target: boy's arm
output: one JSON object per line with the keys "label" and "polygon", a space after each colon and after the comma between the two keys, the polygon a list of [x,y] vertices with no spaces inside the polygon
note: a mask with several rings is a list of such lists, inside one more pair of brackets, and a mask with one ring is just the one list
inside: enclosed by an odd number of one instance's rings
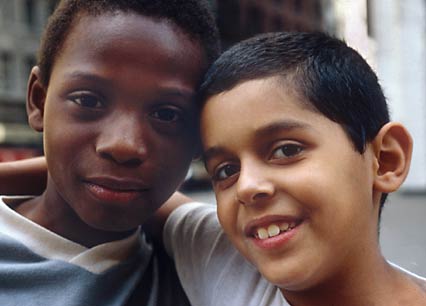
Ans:
{"label": "boy's arm", "polygon": [[47,171],[46,162],[44,157],[33,158],[11,162],[4,162],[0,163],[0,194],[5,195],[34,195],[41,194],[44,190],[46,186],[47,176]]}
{"label": "boy's arm", "polygon": [[163,245],[163,229],[167,219],[172,212],[178,207],[182,205],[194,201],[192,199],[179,192],[175,192],[156,212],[153,216],[148,219],[143,225],[143,229],[153,238],[154,242]]}

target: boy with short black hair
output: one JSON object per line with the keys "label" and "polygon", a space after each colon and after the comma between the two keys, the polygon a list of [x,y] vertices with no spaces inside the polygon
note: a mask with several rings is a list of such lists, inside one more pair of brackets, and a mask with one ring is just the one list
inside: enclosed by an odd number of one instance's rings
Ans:
{"label": "boy with short black hair", "polygon": [[412,149],[412,139],[402,124],[390,122],[386,101],[375,74],[360,55],[341,41],[319,33],[273,33],[258,36],[238,44],[223,54],[208,71],[201,92],[204,102],[201,113],[201,133],[206,167],[212,178],[217,201],[217,215],[223,231],[219,225],[214,208],[199,204],[189,204],[176,209],[167,220],[164,233],[165,244],[175,260],[182,283],[192,303],[198,305],[290,305],[294,306],[365,305],[426,305],[426,280],[387,262],[380,252],[378,230],[380,213],[387,194],[398,189],[408,173]]}
{"label": "boy with short black hair", "polygon": [[204,2],[193,0],[172,1],[62,0],[50,19],[42,40],[38,65],[32,71],[28,83],[27,104],[29,122],[33,129],[44,133],[44,146],[48,170],[47,188],[40,197],[0,197],[0,305],[186,305],[187,301],[173,275],[173,270],[146,239],[140,227],[174,192],[185,176],[196,149],[197,108],[194,102],[195,91],[205,70],[218,52],[218,37],[213,18]]}

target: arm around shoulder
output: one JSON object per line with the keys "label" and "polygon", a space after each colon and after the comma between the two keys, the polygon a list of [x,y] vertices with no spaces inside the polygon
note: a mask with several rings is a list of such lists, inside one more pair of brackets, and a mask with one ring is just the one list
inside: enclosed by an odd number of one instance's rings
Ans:
{"label": "arm around shoulder", "polygon": [[4,162],[0,163],[0,194],[7,195],[18,195],[41,194],[46,187],[47,173],[46,161],[44,157],[38,157],[34,158],[11,162]]}
{"label": "arm around shoulder", "polygon": [[163,245],[163,232],[164,226],[167,220],[167,219],[174,210],[184,204],[192,202],[193,200],[187,196],[179,192],[175,192],[156,212],[143,226],[144,230],[153,238],[156,243]]}

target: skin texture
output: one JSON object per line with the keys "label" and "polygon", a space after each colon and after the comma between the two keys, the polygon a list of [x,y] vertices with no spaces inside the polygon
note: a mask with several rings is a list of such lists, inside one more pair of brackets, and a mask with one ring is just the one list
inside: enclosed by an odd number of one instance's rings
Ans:
{"label": "skin texture", "polygon": [[[236,247],[260,272],[266,279],[278,286],[292,305],[397,305],[407,297],[403,294],[397,297],[391,295],[399,289],[407,289],[409,300],[415,305],[423,305],[425,297],[418,287],[390,267],[380,254],[377,231],[380,193],[395,190],[405,177],[411,153],[411,138],[400,125],[391,123],[385,126],[375,142],[368,144],[364,155],[357,152],[341,126],[314,110],[285,82],[276,78],[245,81],[236,87],[209,98],[201,113],[201,132],[207,169],[212,177],[218,206],[218,217],[225,232]],[[261,240],[256,236],[256,229],[274,224],[280,225],[285,222],[295,224],[294,228],[271,239]],[[395,134],[405,135],[399,138],[395,141]]]}
{"label": "skin texture", "polygon": [[28,104],[29,122],[33,128],[44,133],[44,147],[49,173],[46,191],[40,196],[17,207],[18,212],[58,234],[87,246],[91,246],[125,236],[148,218],[168,199],[183,179],[195,150],[194,124],[195,120],[194,90],[201,75],[202,54],[199,47],[172,24],[131,13],[117,13],[113,15],[81,16],[75,23],[54,65],[48,88],[42,86],[38,68],[34,68],[29,80]]}

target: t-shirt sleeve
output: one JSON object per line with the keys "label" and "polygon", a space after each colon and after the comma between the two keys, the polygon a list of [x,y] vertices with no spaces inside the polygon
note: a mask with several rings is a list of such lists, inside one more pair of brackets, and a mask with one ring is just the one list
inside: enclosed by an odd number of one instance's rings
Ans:
{"label": "t-shirt sleeve", "polygon": [[288,305],[277,288],[263,279],[256,269],[243,258],[233,246],[222,230],[217,218],[215,205],[199,203],[189,203],[180,207],[173,212],[166,222],[163,234],[163,240],[168,253],[174,259],[179,278],[186,293],[192,305],[203,306],[231,305],[262,306]]}
{"label": "t-shirt sleeve", "polygon": [[231,253],[235,253],[228,240],[224,234],[217,219],[215,205],[199,203],[190,203],[182,206],[175,210],[167,220],[163,234],[164,244],[169,255],[174,259],[178,273],[184,288],[190,298],[193,305],[203,305],[202,302],[210,299],[208,295],[212,295],[217,284],[226,272],[224,269],[224,260]]}

